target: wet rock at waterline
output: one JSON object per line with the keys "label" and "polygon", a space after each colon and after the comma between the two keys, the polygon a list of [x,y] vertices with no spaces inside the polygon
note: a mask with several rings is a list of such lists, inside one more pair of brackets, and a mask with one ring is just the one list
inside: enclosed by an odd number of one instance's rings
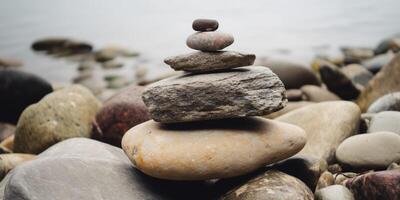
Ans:
{"label": "wet rock at waterline", "polygon": [[52,86],[45,80],[35,75],[28,73],[19,71],[7,70],[0,70],[0,121],[5,122],[16,124],[23,110],[30,105],[35,103],[42,99],[45,95],[53,91]]}
{"label": "wet rock at waterline", "polygon": [[106,101],[96,116],[96,122],[97,128],[93,130],[95,132],[94,136],[98,139],[104,142],[111,144],[115,146],[121,146],[121,141],[122,137],[126,131],[135,126],[146,121],[150,120],[150,115],[141,98],[144,87],[140,86],[132,85],[126,88],[125,88]]}
{"label": "wet rock at waterline", "polygon": [[219,24],[217,20],[209,19],[197,19],[193,21],[192,26],[193,30],[198,31],[203,31],[201,32],[208,31],[214,31],[218,29]]}
{"label": "wet rock at waterline", "polygon": [[239,67],[253,65],[255,58],[255,54],[246,54],[238,52],[230,51],[219,51],[217,52],[195,52],[187,54],[167,58],[163,61],[169,65],[175,70],[182,70],[190,72],[207,72],[211,71],[229,69]]}
{"label": "wet rock at waterline", "polygon": [[91,44],[81,41],[79,41],[67,38],[46,38],[35,41],[32,45],[32,49],[36,51],[45,51],[51,54],[58,53],[64,53],[71,54],[84,53],[91,52],[93,48]]}
{"label": "wet rock at waterline", "polygon": [[124,136],[122,142],[122,147],[134,166],[146,174],[155,177],[163,179],[180,180],[204,180],[218,178],[225,178],[237,176],[249,173],[261,167],[287,158],[295,154],[302,149],[306,141],[304,131],[296,126],[284,123],[272,121],[258,117],[244,118],[217,120],[196,122],[177,124],[163,124],[155,122],[152,120],[136,126],[129,130]]}
{"label": "wet rock at waterline", "polygon": [[56,91],[46,96],[39,102],[28,107],[21,115],[16,128],[14,144],[14,152],[25,153],[31,153],[36,154],[43,151],[52,145],[63,140],[73,137],[90,137],[90,133],[92,132],[92,123],[96,113],[100,106],[100,102],[93,96],[91,92],[81,86],[74,85]]}
{"label": "wet rock at waterline", "polygon": [[304,183],[296,178],[286,174],[279,171],[272,170],[264,173],[252,179],[246,183],[239,187],[231,191],[226,194],[218,200],[244,200],[267,199],[292,200],[296,199],[309,200],[314,200],[313,194]]}
{"label": "wet rock at waterline", "polygon": [[285,89],[279,78],[267,68],[263,67],[252,66],[250,67],[243,67],[224,72],[208,74],[186,74],[169,78],[150,85],[143,93],[143,100],[148,108],[152,118],[156,121],[166,123],[182,122],[250,116],[265,115],[282,109],[286,103]]}
{"label": "wet rock at waterline", "polygon": [[231,45],[234,41],[234,39],[232,35],[227,33],[219,32],[196,32],[188,37],[186,41],[187,46],[195,50],[206,51],[216,51],[221,50]]}
{"label": "wet rock at waterline", "polygon": [[343,141],[339,146],[336,151],[336,157],[339,162],[350,166],[355,168],[370,169],[384,169],[393,162],[400,162],[400,135],[390,132],[376,132],[372,133],[352,136]]}

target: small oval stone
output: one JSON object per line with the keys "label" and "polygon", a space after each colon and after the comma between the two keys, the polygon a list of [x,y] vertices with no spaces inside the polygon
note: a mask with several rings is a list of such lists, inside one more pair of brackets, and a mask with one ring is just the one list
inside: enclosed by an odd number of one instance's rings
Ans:
{"label": "small oval stone", "polygon": [[348,138],[341,143],[337,149],[336,153],[336,157],[339,162],[356,168],[377,169],[384,169],[393,162],[400,162],[400,136],[394,133],[390,132],[376,132],[366,134],[356,135]]}
{"label": "small oval stone", "polygon": [[193,34],[188,37],[186,42],[187,46],[193,49],[203,51],[216,51],[221,50],[231,45],[234,41],[234,39],[232,35],[227,33],[219,32],[198,32]]}
{"label": "small oval stone", "polygon": [[192,28],[196,31],[214,31],[218,29],[219,24],[217,20],[209,19],[197,19],[193,21]]}

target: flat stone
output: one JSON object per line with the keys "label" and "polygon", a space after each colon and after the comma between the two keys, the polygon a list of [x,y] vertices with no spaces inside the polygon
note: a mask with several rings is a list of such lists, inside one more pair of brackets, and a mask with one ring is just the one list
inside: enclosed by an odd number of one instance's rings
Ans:
{"label": "flat stone", "polygon": [[246,183],[239,187],[229,192],[219,199],[222,200],[244,200],[267,199],[292,200],[296,199],[309,200],[313,200],[314,198],[313,194],[307,187],[304,183],[296,178],[286,174],[279,171],[272,170],[264,173],[252,179]]}
{"label": "flat stone", "polygon": [[392,60],[392,61],[381,69],[381,71],[374,76],[360,95],[357,100],[357,103],[360,107],[362,111],[366,111],[367,109],[374,101],[383,96],[390,93],[400,91],[400,79],[398,78],[400,75],[400,54],[397,54]]}
{"label": "flat stone", "polygon": [[314,102],[333,101],[341,100],[337,95],[321,87],[313,85],[305,85],[300,88],[303,94],[305,99],[308,101]]}
{"label": "flat stone", "polygon": [[352,194],[350,190],[349,190],[345,187],[341,185],[333,185],[324,188],[320,190],[315,193],[315,200],[354,200],[353,194]]}
{"label": "flat stone", "polygon": [[396,52],[400,50],[400,37],[399,35],[395,35],[395,36],[382,40],[377,46],[374,50],[374,53],[377,55],[385,53],[389,51],[393,51]]}
{"label": "flat stone", "polygon": [[284,84],[286,89],[298,89],[304,85],[321,85],[316,75],[306,66],[299,64],[283,60],[267,59],[260,59],[256,61],[256,65],[265,66],[269,68],[281,79]]}
{"label": "flat stone", "polygon": [[209,19],[195,19],[192,24],[192,28],[196,31],[214,31],[218,29],[219,24],[217,20]]}
{"label": "flat stone", "polygon": [[400,199],[400,189],[399,185],[400,179],[400,169],[395,170],[381,171],[377,172],[373,172],[365,174],[358,176],[346,181],[346,187],[349,188],[354,195],[355,199],[370,200],[396,200]]}
{"label": "flat stone", "polygon": [[41,101],[26,108],[22,114],[18,122],[15,134],[14,147],[14,151],[18,153],[29,153],[36,154],[43,151],[52,145],[63,140],[74,137],[90,137],[92,130],[92,123],[100,106],[100,102],[92,95],[92,93],[82,86],[74,85],[56,91],[44,97]]}
{"label": "flat stone", "polygon": [[106,101],[104,103],[102,108],[98,112],[96,116],[96,126],[97,128],[93,130],[95,138],[101,141],[120,147],[122,138],[126,131],[135,126],[146,121],[150,120],[150,115],[148,111],[141,98],[144,87],[140,86],[132,85],[128,87],[123,89]]}
{"label": "flat stone", "polygon": [[399,134],[400,136],[400,112],[394,111],[386,111],[378,113],[371,118],[370,124],[368,130],[368,132],[372,132],[387,131]]}
{"label": "flat stone", "polygon": [[400,92],[392,92],[394,93],[390,93],[383,96],[374,101],[369,107],[367,111],[369,113],[376,113],[384,111],[400,111]]}
{"label": "flat stone", "polygon": [[187,46],[193,49],[203,51],[216,51],[221,50],[231,45],[234,41],[234,40],[233,36],[227,33],[219,32],[198,32],[189,36],[186,41]]}
{"label": "flat stone", "polygon": [[143,94],[143,100],[151,114],[151,117],[156,121],[164,123],[184,122],[215,119],[265,115],[274,112],[283,108],[286,103],[285,89],[279,78],[266,67],[250,66],[252,67],[243,67],[224,72],[208,74],[186,74],[179,76],[175,76],[155,83],[147,87]]}
{"label": "flat stone", "polygon": [[355,168],[370,169],[381,169],[385,168],[393,162],[400,162],[400,135],[390,132],[376,132],[366,134],[356,135],[348,138],[341,143],[337,149],[336,153],[336,157],[339,162],[350,166]]}
{"label": "flat stone", "polygon": [[9,123],[16,124],[23,110],[30,105],[35,103],[39,101],[43,97],[47,94],[53,91],[52,86],[45,80],[35,75],[28,73],[19,71],[7,70],[0,70],[0,121]]}
{"label": "flat stone", "polygon": [[246,174],[267,165],[287,158],[295,154],[302,149],[306,141],[304,131],[296,126],[284,123],[272,121],[258,117],[244,118],[216,120],[177,124],[163,124],[155,122],[152,120],[136,126],[129,130],[124,136],[122,142],[122,147],[136,168],[151,176],[163,179],[178,180],[203,180],[219,178],[227,178]]}
{"label": "flat stone", "polygon": [[205,182],[183,182],[165,181],[149,177],[132,167],[131,163],[122,150],[122,149],[93,140],[84,138],[73,138],[58,143],[39,155],[36,159],[25,163],[17,167],[8,174],[0,184],[0,199],[9,200],[15,200],[23,198],[25,200],[52,200],[56,199],[61,200],[81,199],[88,200],[96,200],[100,199],[115,200],[130,200],[135,199],[158,200],[177,200],[192,199],[196,200],[213,199],[217,198],[212,194],[213,188]]}
{"label": "flat stone", "polygon": [[347,100],[351,100],[357,98],[360,93],[362,88],[358,87],[351,79],[351,78],[341,71],[340,68],[333,64],[328,62],[325,62],[320,65],[319,71],[322,81],[324,82],[328,89],[343,99]]}
{"label": "flat stone", "polygon": [[239,67],[253,65],[255,58],[255,54],[246,54],[238,52],[232,51],[220,51],[216,52],[196,52],[167,58],[163,61],[177,71],[180,70],[191,72],[205,72],[219,70],[229,69]]}
{"label": "flat stone", "polygon": [[361,47],[342,47],[341,50],[344,55],[346,61],[344,62],[353,63],[357,63],[362,61],[363,60],[370,58],[374,56],[374,50],[369,48]]}
{"label": "flat stone", "polygon": [[44,38],[34,42],[31,46],[33,50],[38,51],[46,51],[51,54],[69,54],[86,53],[91,52],[93,48],[91,44],[81,41],[79,41],[67,38]]}
{"label": "flat stone", "polygon": [[329,164],[333,162],[335,158],[335,153],[336,149],[343,140],[357,132],[360,119],[360,110],[356,104],[346,101],[331,101],[327,102],[318,103],[306,106],[295,110],[276,118],[276,120],[296,125],[304,129],[307,135],[307,143],[303,149],[296,156],[310,157],[319,160],[324,160]]}

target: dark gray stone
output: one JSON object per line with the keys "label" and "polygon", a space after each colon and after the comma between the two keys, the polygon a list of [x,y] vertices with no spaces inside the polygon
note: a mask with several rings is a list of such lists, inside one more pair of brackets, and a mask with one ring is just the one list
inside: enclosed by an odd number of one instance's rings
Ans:
{"label": "dark gray stone", "polygon": [[219,24],[217,20],[209,19],[195,19],[192,24],[192,28],[196,31],[214,31],[218,29]]}
{"label": "dark gray stone", "polygon": [[35,103],[42,99],[44,96],[53,91],[52,86],[45,80],[35,75],[28,73],[19,71],[7,70],[0,70],[0,121],[5,122],[16,124],[23,110],[30,105]]}

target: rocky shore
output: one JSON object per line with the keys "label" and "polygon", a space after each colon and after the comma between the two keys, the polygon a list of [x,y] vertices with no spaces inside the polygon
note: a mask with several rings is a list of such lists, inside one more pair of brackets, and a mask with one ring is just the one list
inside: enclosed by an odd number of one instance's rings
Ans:
{"label": "rocky shore", "polygon": [[121,59],[137,59],[138,53],[123,48],[111,47],[97,49],[87,42],[65,38],[48,38],[35,41],[30,48],[44,56],[51,56],[60,59],[72,59],[76,62],[78,75],[70,84],[57,85],[35,75],[22,71],[23,62],[7,58],[0,58],[0,189],[0,199],[9,200],[95,199],[120,200],[136,199],[167,200],[183,199],[248,200],[276,199],[289,200],[400,200],[400,80],[400,36],[394,36],[383,40],[376,48],[354,47],[342,47],[343,57],[317,56],[309,66],[277,59],[257,59],[255,54],[228,49],[235,41],[233,34],[222,32],[223,26],[213,19],[196,19],[191,26],[195,32],[187,37],[186,44],[192,52],[165,58],[164,62],[174,71],[153,80],[144,78],[147,70],[135,69],[136,81],[107,73],[100,81],[93,71],[99,69],[110,72],[125,66]]}

